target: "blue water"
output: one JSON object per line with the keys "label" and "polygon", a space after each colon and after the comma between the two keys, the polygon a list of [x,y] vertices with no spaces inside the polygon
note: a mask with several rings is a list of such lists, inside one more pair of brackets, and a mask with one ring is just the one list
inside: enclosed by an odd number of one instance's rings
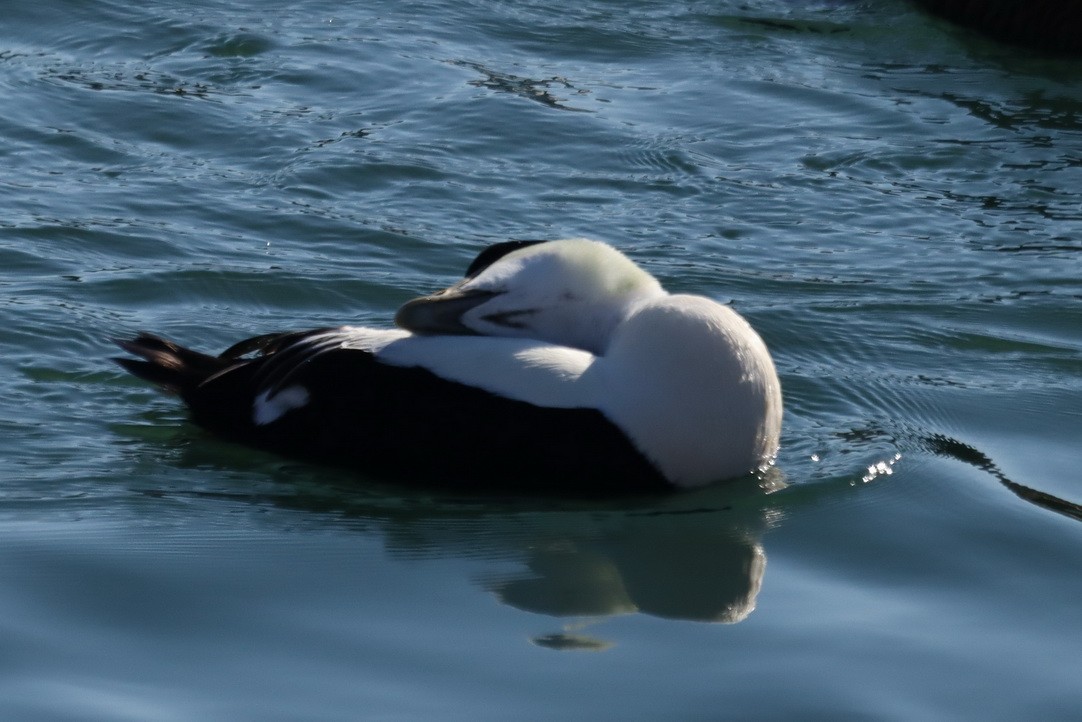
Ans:
{"label": "blue water", "polygon": [[[1081,716],[1082,551],[1082,62],[998,45],[895,2],[485,2],[389,3],[43,2],[4,7],[0,27],[0,718],[27,720],[682,719],[756,718],[1065,719]],[[662,499],[581,503],[433,494],[306,465],[215,441],[187,423],[180,406],[112,366],[109,338],[145,328],[210,351],[257,333],[346,322],[386,327],[401,302],[454,281],[481,247],[503,239],[592,235],[618,246],[672,289],[731,302],[767,339],[782,377],[787,418],[775,474]]]}

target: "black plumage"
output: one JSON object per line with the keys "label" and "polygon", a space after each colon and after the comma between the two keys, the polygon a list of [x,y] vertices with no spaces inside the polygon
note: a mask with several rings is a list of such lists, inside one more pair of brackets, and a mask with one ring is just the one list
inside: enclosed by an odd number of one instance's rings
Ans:
{"label": "black plumage", "polygon": [[[265,335],[242,341],[218,356],[202,354],[149,334],[117,343],[138,359],[116,358],[127,371],[178,394],[190,409],[192,421],[220,437],[286,455],[344,467],[384,478],[467,489],[595,495],[669,489],[663,476],[610,420],[596,409],[541,407],[442,378],[423,368],[388,365],[366,350],[342,347],[326,329],[312,331]],[[257,424],[252,411],[257,397],[297,386],[305,390],[307,400],[269,423]]]}

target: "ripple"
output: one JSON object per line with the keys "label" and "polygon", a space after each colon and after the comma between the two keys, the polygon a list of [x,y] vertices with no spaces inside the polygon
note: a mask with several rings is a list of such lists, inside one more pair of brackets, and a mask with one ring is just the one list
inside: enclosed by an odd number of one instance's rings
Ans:
{"label": "ripple", "polygon": [[269,37],[255,33],[242,31],[234,33],[221,34],[215,37],[203,46],[204,51],[210,55],[217,57],[227,57],[248,58],[267,53],[273,50],[277,47],[275,42]]}
{"label": "ripple", "polygon": [[48,67],[42,71],[42,78],[48,82],[56,82],[74,85],[86,89],[95,91],[148,92],[161,95],[169,95],[184,98],[207,99],[213,94],[212,88],[206,84],[191,80],[184,80],[168,74],[145,69],[125,69],[103,66],[72,66]]}

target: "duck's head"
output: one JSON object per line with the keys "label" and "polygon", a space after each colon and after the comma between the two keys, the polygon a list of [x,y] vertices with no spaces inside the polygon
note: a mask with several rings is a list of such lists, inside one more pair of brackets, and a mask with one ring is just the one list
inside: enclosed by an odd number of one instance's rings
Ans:
{"label": "duck's head", "polygon": [[581,238],[552,241],[513,241],[494,245],[482,251],[469,267],[463,280],[444,290],[409,301],[398,310],[395,324],[417,334],[457,334],[522,337],[584,349],[596,354],[605,352],[613,331],[639,301],[666,295],[659,282],[614,248],[601,242]]}

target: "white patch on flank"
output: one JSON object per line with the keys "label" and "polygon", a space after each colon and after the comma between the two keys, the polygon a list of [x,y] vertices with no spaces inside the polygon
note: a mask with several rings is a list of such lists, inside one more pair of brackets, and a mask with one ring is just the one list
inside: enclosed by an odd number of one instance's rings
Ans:
{"label": "white patch on flank", "polygon": [[266,391],[257,396],[253,405],[253,420],[256,425],[267,425],[277,420],[287,412],[305,406],[309,400],[309,393],[303,386],[295,385],[286,388],[271,396],[271,391]]}

